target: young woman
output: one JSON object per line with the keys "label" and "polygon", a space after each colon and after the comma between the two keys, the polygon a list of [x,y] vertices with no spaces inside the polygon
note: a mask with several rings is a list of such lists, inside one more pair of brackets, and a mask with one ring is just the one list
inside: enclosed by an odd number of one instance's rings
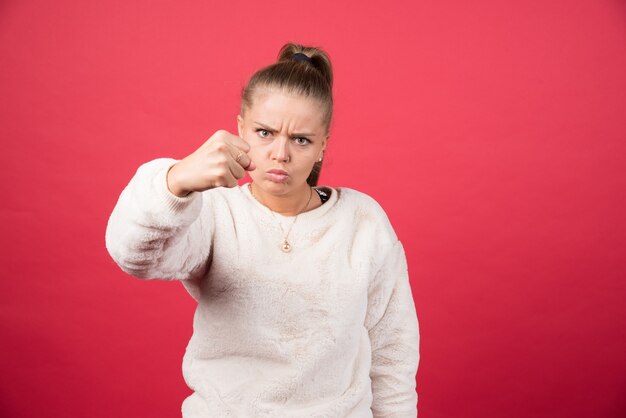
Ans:
{"label": "young woman", "polygon": [[[141,166],[121,195],[107,225],[106,244],[110,255],[124,271],[139,278],[180,280],[198,304],[194,319],[194,330],[183,360],[183,375],[193,393],[183,402],[182,413],[185,418],[214,417],[417,417],[415,380],[419,359],[419,327],[408,278],[405,252],[382,208],[370,197],[353,189],[316,186],[328,141],[332,114],[332,71],[328,55],[320,49],[287,43],[280,51],[277,62],[256,72],[243,91],[237,136],[221,129],[183,160],[157,159]],[[239,186],[247,171],[253,181]]]}

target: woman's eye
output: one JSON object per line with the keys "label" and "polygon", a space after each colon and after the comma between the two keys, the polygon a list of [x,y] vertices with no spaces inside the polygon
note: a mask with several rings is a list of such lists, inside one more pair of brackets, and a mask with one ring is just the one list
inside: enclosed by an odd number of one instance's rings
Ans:
{"label": "woman's eye", "polygon": [[298,145],[306,145],[310,142],[307,138],[301,137],[297,137],[296,136],[295,141]]}
{"label": "woman's eye", "polygon": [[269,131],[268,131],[264,129],[258,129],[256,130],[262,138],[267,138],[269,135]]}

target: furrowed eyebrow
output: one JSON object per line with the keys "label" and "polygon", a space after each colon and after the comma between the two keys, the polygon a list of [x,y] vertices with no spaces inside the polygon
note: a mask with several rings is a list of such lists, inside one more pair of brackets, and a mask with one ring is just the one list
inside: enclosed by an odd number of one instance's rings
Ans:
{"label": "furrowed eyebrow", "polygon": [[[277,132],[277,130],[266,125],[262,123],[258,122],[255,121],[254,123],[271,132]],[[317,136],[313,133],[294,133],[291,135],[296,136]]]}

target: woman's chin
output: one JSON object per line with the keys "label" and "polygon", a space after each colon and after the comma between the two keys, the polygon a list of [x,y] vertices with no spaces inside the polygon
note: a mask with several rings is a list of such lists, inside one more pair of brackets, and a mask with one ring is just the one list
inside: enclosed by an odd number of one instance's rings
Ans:
{"label": "woman's chin", "polygon": [[275,195],[283,195],[295,190],[293,185],[291,177],[284,182],[281,178],[278,182],[277,180],[269,177],[263,177],[261,178],[253,179],[255,186],[261,188],[264,192]]}

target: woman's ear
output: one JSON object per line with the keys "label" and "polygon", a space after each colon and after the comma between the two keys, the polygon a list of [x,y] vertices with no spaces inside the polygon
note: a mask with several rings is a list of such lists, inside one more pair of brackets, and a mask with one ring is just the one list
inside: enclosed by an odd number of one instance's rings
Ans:
{"label": "woman's ear", "polygon": [[330,135],[329,133],[323,140],[322,143],[322,152],[325,152],[325,150],[327,146]]}
{"label": "woman's ear", "polygon": [[239,137],[243,138],[243,119],[241,115],[238,115],[237,117],[238,133]]}
{"label": "woman's ear", "polygon": [[322,142],[322,147],[319,154],[317,162],[321,162],[323,159],[324,152],[325,152],[329,136],[328,136],[324,138]]}

